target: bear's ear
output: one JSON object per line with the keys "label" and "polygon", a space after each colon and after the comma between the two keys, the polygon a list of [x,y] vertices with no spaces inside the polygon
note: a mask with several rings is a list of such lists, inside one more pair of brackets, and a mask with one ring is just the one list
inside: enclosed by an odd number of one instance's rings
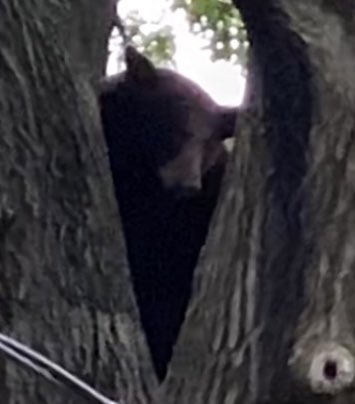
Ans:
{"label": "bear's ear", "polygon": [[219,138],[223,140],[234,136],[235,125],[237,120],[238,112],[238,107],[220,107],[218,114],[217,120],[218,124],[217,125],[217,129],[216,133]]}
{"label": "bear's ear", "polygon": [[145,86],[149,86],[154,85],[157,79],[157,72],[152,62],[147,58],[136,50],[132,45],[128,45],[125,49],[125,60],[127,68],[127,78],[133,82],[137,84]]}

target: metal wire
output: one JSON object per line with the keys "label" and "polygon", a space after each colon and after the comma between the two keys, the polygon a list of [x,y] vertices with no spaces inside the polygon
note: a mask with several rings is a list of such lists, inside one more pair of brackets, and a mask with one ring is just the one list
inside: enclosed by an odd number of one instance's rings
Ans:
{"label": "metal wire", "polygon": [[52,383],[58,386],[66,389],[94,404],[122,404],[122,402],[114,401],[106,397],[90,386],[63,368],[32,349],[10,337],[0,333],[0,354],[3,354],[6,358],[10,359],[24,367],[30,369]]}

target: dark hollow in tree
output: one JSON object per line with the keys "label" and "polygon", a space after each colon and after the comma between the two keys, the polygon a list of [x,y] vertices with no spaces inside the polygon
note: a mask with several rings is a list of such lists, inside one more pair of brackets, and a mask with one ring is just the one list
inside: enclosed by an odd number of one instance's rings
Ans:
{"label": "dark hollow in tree", "polygon": [[102,118],[116,194],[119,204],[131,273],[142,323],[158,377],[163,379],[183,319],[191,291],[192,278],[201,247],[204,243],[212,213],[216,204],[227,155],[223,143],[224,138],[232,136],[236,117],[237,109],[219,106],[201,89],[189,80],[170,70],[155,68],[149,60],[140,54],[133,47],[127,47],[126,52],[127,71],[113,78],[104,80],[100,100]]}

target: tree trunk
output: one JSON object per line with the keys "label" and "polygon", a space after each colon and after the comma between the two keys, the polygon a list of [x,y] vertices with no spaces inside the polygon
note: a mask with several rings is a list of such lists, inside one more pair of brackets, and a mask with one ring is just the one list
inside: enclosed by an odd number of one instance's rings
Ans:
{"label": "tree trunk", "polygon": [[[354,314],[355,216],[354,162],[355,108],[355,7],[352,1],[234,0],[245,20],[251,44],[247,105],[237,128],[237,142],[210,233],[195,276],[194,291],[166,381],[158,390],[139,325],[129,280],[124,247],[105,154],[92,87],[102,70],[112,2],[77,1],[75,9],[67,2],[0,0],[0,77],[1,139],[0,293],[2,330],[33,346],[114,398],[119,397],[125,403],[149,403],[153,394],[158,403],[293,403],[354,403]],[[9,363],[2,362],[1,403],[62,402],[40,380],[22,372]]]}
{"label": "tree trunk", "polygon": [[[106,45],[114,3],[110,1],[0,0],[0,165],[0,265],[1,331],[33,347],[114,398],[120,397],[127,403],[145,403],[150,401],[150,390],[156,383],[139,325],[128,275],[125,253],[113,191],[92,83],[97,82],[105,64]],[[41,379],[21,371],[11,363],[1,361],[0,403],[68,403]]]}
{"label": "tree trunk", "polygon": [[194,294],[175,354],[166,390],[171,403],[308,403],[329,402],[354,403],[354,329],[355,247],[354,171],[355,99],[354,69],[355,63],[355,4],[349,1],[335,2],[327,1],[289,0],[277,1],[235,0],[245,21],[251,44],[251,55],[247,109],[244,119],[237,127],[237,144],[231,168],[203,257],[198,265]]}

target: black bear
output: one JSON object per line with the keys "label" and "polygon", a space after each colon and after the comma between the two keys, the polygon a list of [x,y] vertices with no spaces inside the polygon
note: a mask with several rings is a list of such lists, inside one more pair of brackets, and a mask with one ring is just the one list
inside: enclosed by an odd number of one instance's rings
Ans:
{"label": "black bear", "polygon": [[223,142],[225,138],[232,136],[238,109],[219,106],[196,84],[177,73],[167,69],[157,68],[145,57],[129,45],[125,51],[126,71],[103,81],[99,99],[103,126],[118,203],[122,221],[131,273],[142,324],[157,374],[160,380],[164,377],[185,312],[190,295],[193,271],[206,236],[210,219],[216,203],[226,160],[226,152]]}

